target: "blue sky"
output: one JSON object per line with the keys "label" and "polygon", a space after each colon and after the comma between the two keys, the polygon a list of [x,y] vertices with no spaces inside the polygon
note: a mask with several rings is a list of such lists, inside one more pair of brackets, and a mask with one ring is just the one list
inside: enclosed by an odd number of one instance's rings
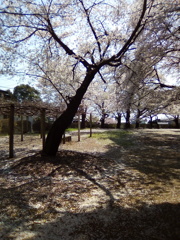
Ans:
{"label": "blue sky", "polygon": [[15,78],[11,76],[5,77],[6,76],[1,76],[0,79],[0,89],[2,90],[6,90],[10,89],[8,90],[13,91],[14,87],[16,87],[18,85],[26,83],[27,82],[21,81],[19,81],[18,78]]}
{"label": "blue sky", "polygon": [[12,93],[14,88],[15,87],[21,84],[29,84],[31,86],[36,88],[35,82],[33,82],[33,84],[30,83],[29,78],[22,80],[22,78],[18,76],[17,77],[13,76],[9,76],[1,75],[0,78],[0,89],[3,90],[10,90]]}

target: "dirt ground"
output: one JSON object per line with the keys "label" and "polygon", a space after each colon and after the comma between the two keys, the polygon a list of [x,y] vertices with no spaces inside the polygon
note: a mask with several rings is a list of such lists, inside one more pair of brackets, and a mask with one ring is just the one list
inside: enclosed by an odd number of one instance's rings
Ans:
{"label": "dirt ground", "polygon": [[[62,145],[56,158],[45,158],[40,156],[41,144],[40,136],[25,136],[22,143],[19,136],[15,136],[15,159],[8,159],[8,137],[0,137],[0,239],[5,240],[9,239],[16,240],[112,240],[180,240],[180,234],[180,159],[180,130],[172,129],[141,129],[126,132],[122,131],[111,133],[109,137],[89,138],[89,134],[83,134],[79,143],[76,136],[72,136],[72,142]],[[120,134],[117,142],[117,134]]]}

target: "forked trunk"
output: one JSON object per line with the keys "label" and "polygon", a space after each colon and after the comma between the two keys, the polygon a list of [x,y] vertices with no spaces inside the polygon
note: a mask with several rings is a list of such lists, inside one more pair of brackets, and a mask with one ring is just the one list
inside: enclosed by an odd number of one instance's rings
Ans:
{"label": "forked trunk", "polygon": [[62,137],[65,131],[69,126],[71,124],[74,117],[77,111],[83,97],[86,92],[89,85],[93,79],[97,71],[93,70],[88,72],[83,82],[77,91],[75,96],[72,99],[66,110],[63,113],[53,124],[50,130],[46,139],[42,154],[45,155],[52,156],[56,156],[58,149],[62,139]]}

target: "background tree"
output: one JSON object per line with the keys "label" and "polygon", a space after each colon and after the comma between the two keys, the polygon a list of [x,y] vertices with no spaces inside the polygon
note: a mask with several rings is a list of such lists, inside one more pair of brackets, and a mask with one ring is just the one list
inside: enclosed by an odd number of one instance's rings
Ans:
{"label": "background tree", "polygon": [[20,85],[15,87],[13,93],[13,97],[16,101],[21,102],[27,101],[34,102],[41,101],[40,94],[40,92],[33,87],[32,87],[27,84],[22,84]]}
{"label": "background tree", "polygon": [[180,110],[180,88],[178,87],[176,87],[172,89],[166,89],[164,94],[163,95],[164,100],[166,103],[166,105],[161,112],[162,113],[168,118],[172,120],[173,117],[176,128],[179,128],[180,124],[179,120]]}
{"label": "background tree", "polygon": [[148,22],[144,30],[137,40],[135,46],[135,50],[129,52],[123,60],[123,65],[117,68],[115,76],[118,85],[119,93],[117,92],[119,99],[123,99],[121,104],[126,110],[125,118],[127,127],[130,125],[129,120],[130,116],[136,114],[136,127],[139,127],[140,118],[147,117],[149,112],[150,115],[158,114],[164,108],[167,106],[167,102],[164,98],[160,97],[164,91],[162,89],[160,96],[155,98],[153,92],[160,88],[172,88],[175,92],[175,86],[167,84],[166,80],[162,80],[157,71],[164,75],[169,72],[173,72],[173,76],[177,78],[178,74],[177,67],[179,63],[178,30],[178,26],[177,22],[179,17],[177,13],[178,11],[178,1],[170,2],[166,2],[156,1],[153,6],[151,13],[153,16],[153,20]]}

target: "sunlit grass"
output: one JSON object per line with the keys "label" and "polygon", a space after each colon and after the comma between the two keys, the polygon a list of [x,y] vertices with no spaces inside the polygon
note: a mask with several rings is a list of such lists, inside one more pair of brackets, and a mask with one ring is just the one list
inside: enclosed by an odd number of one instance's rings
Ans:
{"label": "sunlit grass", "polygon": [[67,131],[65,132],[69,132],[76,131],[79,129],[77,128],[69,128],[65,130]]}
{"label": "sunlit grass", "polygon": [[110,131],[99,133],[97,133],[93,134],[93,138],[95,138],[101,140],[106,140],[108,139],[115,143],[115,144],[121,146],[125,146],[123,147],[134,145],[133,140],[132,141],[131,137],[133,133],[129,131],[123,130],[119,130],[115,131]]}

